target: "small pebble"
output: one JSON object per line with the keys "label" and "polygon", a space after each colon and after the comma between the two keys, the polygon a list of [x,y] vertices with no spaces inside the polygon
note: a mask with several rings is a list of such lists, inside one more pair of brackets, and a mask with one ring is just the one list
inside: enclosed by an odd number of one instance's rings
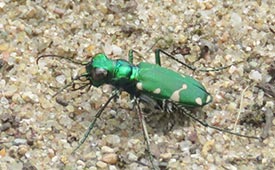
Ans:
{"label": "small pebble", "polygon": [[61,115],[60,120],[59,118],[59,123],[64,126],[71,126],[72,122],[72,119],[67,116],[69,115]]}
{"label": "small pebble", "polygon": [[233,27],[237,27],[238,29],[239,25],[240,27],[242,23],[242,19],[239,14],[238,14],[234,12],[232,12],[231,15],[231,20],[230,20]]}
{"label": "small pebble", "polygon": [[117,154],[113,153],[111,153],[103,155],[102,160],[104,162],[108,164],[116,164],[118,160],[118,158]]}
{"label": "small pebble", "polygon": [[39,170],[35,167],[37,166],[35,166],[30,162],[25,162],[27,163],[23,163],[23,170]]}
{"label": "small pebble", "polygon": [[5,156],[6,156],[6,149],[4,148],[3,147],[0,151],[0,158],[1,158]]}
{"label": "small pebble", "polygon": [[0,51],[4,51],[8,49],[9,48],[9,44],[7,43],[1,43],[0,46]]}
{"label": "small pebble", "polygon": [[4,94],[4,96],[9,97],[11,97],[17,92],[18,88],[17,86],[13,85],[6,87]]}
{"label": "small pebble", "polygon": [[18,146],[11,146],[8,151],[8,153],[10,157],[17,158],[18,157],[18,153],[17,155],[18,151],[17,153],[18,149]]}
{"label": "small pebble", "polygon": [[184,141],[180,143],[180,150],[184,152],[189,152],[190,149],[192,145],[193,144],[189,141]]}
{"label": "small pebble", "polygon": [[51,158],[55,155],[54,150],[50,148],[48,150],[48,156]]}
{"label": "small pebble", "polygon": [[68,156],[61,156],[60,161],[64,164],[68,164],[69,162],[68,158],[66,157]]}
{"label": "small pebble", "polygon": [[160,158],[165,159],[163,160],[167,160],[171,159],[172,155],[171,153],[162,153],[164,154],[160,154]]}
{"label": "small pebble", "polygon": [[96,152],[90,152],[88,153],[83,155],[83,158],[87,160],[95,159],[97,156],[95,153]]}
{"label": "small pebble", "polygon": [[122,50],[119,46],[113,45],[112,46],[112,50],[114,55],[119,56],[122,54]]}
{"label": "small pebble", "polygon": [[4,108],[8,109],[9,107],[9,100],[5,97],[1,97],[0,99],[0,103]]}
{"label": "small pebble", "polygon": [[207,156],[209,151],[212,149],[214,144],[215,144],[215,141],[213,140],[209,140],[211,141],[207,141],[203,146],[202,150],[202,154],[205,156]]}
{"label": "small pebble", "polygon": [[17,145],[22,145],[27,144],[27,140],[25,139],[20,138],[16,138],[13,142],[14,145],[19,146]]}
{"label": "small pebble", "polygon": [[10,121],[11,121],[12,117],[12,115],[8,113],[2,113],[0,116],[1,121],[5,122]]}
{"label": "small pebble", "polygon": [[173,133],[175,136],[175,137],[178,141],[182,141],[183,140],[185,136],[182,130],[180,129],[176,129],[178,130],[174,130]]}
{"label": "small pebble", "polygon": [[107,146],[103,146],[101,150],[103,154],[104,153],[113,153],[114,151],[115,150]]}
{"label": "small pebble", "polygon": [[75,109],[73,105],[70,105],[66,106],[66,108],[68,111],[69,112],[74,112]]}
{"label": "small pebble", "polygon": [[134,161],[133,162],[138,160],[138,156],[137,156],[133,153],[132,152],[128,152],[127,155],[127,156],[130,161]]}
{"label": "small pebble", "polygon": [[181,169],[182,166],[181,166],[180,162],[175,159],[171,159],[170,161],[169,159],[168,165],[168,169],[175,169],[176,170]]}
{"label": "small pebble", "polygon": [[65,83],[66,78],[65,75],[60,75],[56,77],[56,81],[59,83],[64,85]]}
{"label": "small pebble", "polygon": [[195,42],[199,41],[200,38],[199,35],[196,34],[192,36],[192,40]]}
{"label": "small pebble", "polygon": [[138,139],[130,139],[128,142],[128,147],[131,148],[132,148],[137,145],[140,144],[141,141]]}
{"label": "small pebble", "polygon": [[105,163],[101,161],[98,161],[96,164],[96,166],[103,169],[103,168],[107,168],[108,165]]}
{"label": "small pebble", "polygon": [[15,162],[10,162],[8,165],[8,169],[11,170],[19,170],[23,169],[23,163],[19,161],[13,161]]}
{"label": "small pebble", "polygon": [[84,167],[85,167],[85,162],[84,162],[81,160],[77,160],[77,163],[76,161],[77,165]]}
{"label": "small pebble", "polygon": [[0,7],[1,9],[6,5],[5,2],[0,2]]}
{"label": "small pebble", "polygon": [[5,131],[9,129],[10,127],[11,129],[11,123],[9,122],[5,122],[7,123],[3,123],[1,127],[0,125],[0,131]]}
{"label": "small pebble", "polygon": [[18,149],[18,153],[19,155],[23,155],[29,150],[27,145],[20,145]]}
{"label": "small pebble", "polygon": [[[69,102],[65,100],[65,99],[58,96],[56,98],[56,102],[61,105],[66,107],[67,106],[68,106]],[[66,109],[70,110],[68,108]]]}
{"label": "small pebble", "polygon": [[119,170],[115,167],[117,166],[111,165],[109,166],[109,170]]}
{"label": "small pebble", "polygon": [[262,79],[262,74],[259,72],[255,70],[252,70],[249,75],[249,78],[258,82],[260,82]]}
{"label": "small pebble", "polygon": [[105,137],[105,141],[108,142],[106,143],[112,146],[118,146],[116,145],[120,144],[121,141],[119,136],[117,135],[108,135]]}
{"label": "small pebble", "polygon": [[35,103],[39,102],[39,97],[35,94],[34,94],[30,91],[25,91],[27,92],[23,92],[22,97],[25,102],[30,102]]}

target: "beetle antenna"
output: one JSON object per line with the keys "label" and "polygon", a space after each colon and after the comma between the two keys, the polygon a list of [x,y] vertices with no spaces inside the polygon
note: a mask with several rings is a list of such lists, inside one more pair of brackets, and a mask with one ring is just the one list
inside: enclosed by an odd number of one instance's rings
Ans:
{"label": "beetle antenna", "polygon": [[171,54],[161,49],[158,49],[155,51],[158,57],[157,57],[160,61],[159,56],[160,58],[160,53],[162,53],[166,55],[166,56],[179,63],[183,65],[189,69],[193,71],[209,72],[214,71],[218,71],[226,69],[231,67],[231,66],[239,64],[243,62],[244,61],[236,62],[234,63],[229,65],[217,68],[197,68],[193,66],[191,66],[181,61]]}
{"label": "beetle antenna", "polygon": [[39,56],[36,60],[36,64],[38,64],[39,60],[42,58],[50,57],[55,58],[59,58],[67,60],[75,64],[82,65],[87,65],[88,62],[84,62],[73,60],[73,59],[58,55],[53,55],[49,54],[51,55],[43,55]]}

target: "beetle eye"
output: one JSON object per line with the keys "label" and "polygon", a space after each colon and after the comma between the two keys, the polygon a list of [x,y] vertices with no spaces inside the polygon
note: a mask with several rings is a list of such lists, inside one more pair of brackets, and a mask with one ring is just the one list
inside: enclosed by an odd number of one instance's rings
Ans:
{"label": "beetle eye", "polygon": [[92,79],[96,81],[101,80],[105,78],[106,78],[107,74],[107,71],[105,69],[99,68],[95,68],[91,71]]}

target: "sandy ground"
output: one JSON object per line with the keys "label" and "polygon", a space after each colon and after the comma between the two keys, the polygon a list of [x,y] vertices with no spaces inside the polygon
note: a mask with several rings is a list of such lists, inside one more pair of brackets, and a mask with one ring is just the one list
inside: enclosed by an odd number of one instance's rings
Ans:
{"label": "sandy ground", "polygon": [[[137,0],[99,1],[13,1],[5,0],[0,2],[0,119],[1,130],[0,169],[64,169],[68,170],[81,169],[108,169],[112,170],[125,169],[150,169],[150,162],[145,150],[143,135],[136,111],[132,109],[132,104],[128,94],[124,93],[108,106],[85,143],[72,155],[71,153],[81,139],[100,106],[105,103],[111,94],[112,89],[107,84],[98,88],[93,87],[88,91],[82,90],[74,91],[70,88],[58,94],[56,98],[51,97],[75,76],[83,72],[84,67],[61,59],[47,58],[41,59],[38,66],[35,61],[40,54],[54,54],[80,61],[89,61],[92,56],[101,51],[113,59],[127,59],[128,50],[135,49],[143,55],[134,59],[135,64],[144,61],[154,63],[154,49],[160,48],[174,54],[184,62],[199,68],[215,68],[242,61],[243,62],[218,72],[207,72],[193,71],[166,57],[161,58],[163,66],[183,74],[191,75],[204,84],[213,97],[214,101],[203,108],[202,119],[212,125],[229,129],[242,134],[266,137],[263,141],[238,137],[201,126],[193,121],[187,126],[177,126],[165,133],[160,126],[163,121],[153,120],[147,123],[155,165],[161,169],[218,170],[275,169],[275,151],[273,119],[274,110],[275,48],[275,17],[274,2],[270,0],[256,1],[177,1]],[[185,55],[184,51],[176,49],[190,49],[190,54]]]}

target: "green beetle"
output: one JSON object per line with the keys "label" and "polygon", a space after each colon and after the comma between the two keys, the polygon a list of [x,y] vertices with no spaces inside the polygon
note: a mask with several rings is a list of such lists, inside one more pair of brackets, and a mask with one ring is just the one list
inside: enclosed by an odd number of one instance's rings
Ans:
{"label": "green beetle", "polygon": [[[211,102],[212,98],[203,85],[192,77],[186,75],[182,75],[176,72],[163,67],[157,64],[151,64],[146,62],[142,62],[138,65],[134,65],[130,62],[122,59],[114,60],[109,59],[106,55],[101,53],[94,56],[90,62],[86,66],[86,73],[82,76],[85,76],[89,80],[91,85],[98,87],[104,84],[110,84],[114,86],[118,89],[121,89],[127,92],[133,96],[138,97],[142,94],[142,95],[146,95],[156,100],[170,100],[174,102],[178,103],[186,107],[201,107]],[[132,56],[130,51],[130,53],[129,58],[133,57]]]}

